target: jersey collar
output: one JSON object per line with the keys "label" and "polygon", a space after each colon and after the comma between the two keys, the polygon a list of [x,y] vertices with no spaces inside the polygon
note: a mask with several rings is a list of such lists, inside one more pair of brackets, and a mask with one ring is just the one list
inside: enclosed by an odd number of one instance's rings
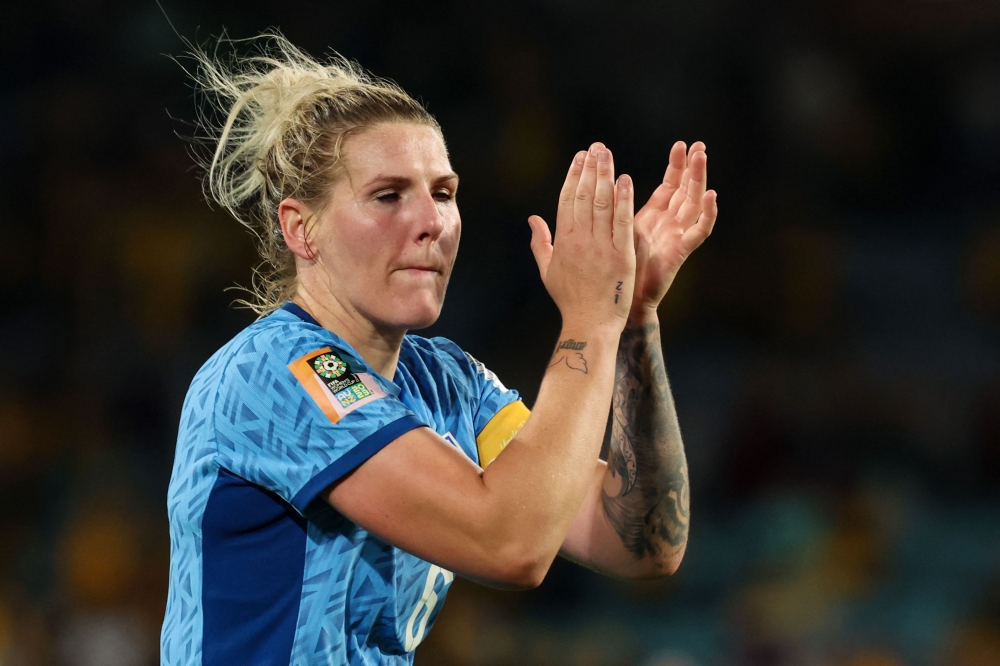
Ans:
{"label": "jersey collar", "polygon": [[[338,347],[349,353],[353,360],[364,366],[367,371],[380,380],[384,390],[397,398],[401,389],[395,382],[389,380],[368,366],[352,346],[335,333],[326,329],[309,313],[296,303],[289,301],[283,304],[281,308],[308,324],[315,325],[334,337]],[[399,375],[399,369],[397,364],[397,378]]]}
{"label": "jersey collar", "polygon": [[307,323],[322,327],[317,320],[300,306],[294,302],[288,301],[281,306],[281,309],[288,311]]}

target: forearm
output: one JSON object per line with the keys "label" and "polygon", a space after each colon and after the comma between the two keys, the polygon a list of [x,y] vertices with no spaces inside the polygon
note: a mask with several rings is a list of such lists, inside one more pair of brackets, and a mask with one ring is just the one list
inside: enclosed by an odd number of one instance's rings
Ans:
{"label": "forearm", "polygon": [[372,533],[414,555],[479,582],[516,589],[534,587],[544,578],[588,492],[593,492],[594,464],[598,457],[613,388],[619,327],[598,326],[586,328],[565,327],[545,375],[531,416],[499,456],[483,470],[429,428],[417,428],[399,437],[329,489],[327,499],[334,508]]}
{"label": "forearm", "polygon": [[689,520],[689,490],[687,465],[674,404],[667,379],[660,340],[659,324],[654,313],[633,322],[623,331],[617,355],[608,466],[604,479],[601,498],[605,516],[626,549],[638,562],[650,560],[656,569],[670,572],[677,568],[686,546]]}
{"label": "forearm", "polygon": [[603,430],[612,395],[618,331],[564,329],[542,383],[530,418],[504,452],[483,472],[483,481],[491,495],[498,500],[493,522],[500,527],[501,540],[527,552],[516,555],[536,560],[545,570],[557,553],[592,483],[594,464],[600,449]]}

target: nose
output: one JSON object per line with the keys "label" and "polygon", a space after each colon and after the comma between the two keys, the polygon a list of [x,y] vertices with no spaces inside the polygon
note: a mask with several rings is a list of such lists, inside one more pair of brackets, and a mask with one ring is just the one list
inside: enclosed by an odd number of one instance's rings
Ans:
{"label": "nose", "polygon": [[445,227],[445,222],[432,193],[428,190],[423,190],[417,198],[412,209],[413,223],[413,235],[418,244],[434,242],[440,237]]}

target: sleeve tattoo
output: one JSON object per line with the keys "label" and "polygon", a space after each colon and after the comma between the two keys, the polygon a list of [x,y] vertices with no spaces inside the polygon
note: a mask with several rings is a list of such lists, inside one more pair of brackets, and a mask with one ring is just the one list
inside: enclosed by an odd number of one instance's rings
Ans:
{"label": "sleeve tattoo", "polygon": [[657,324],[653,323],[642,327],[626,328],[623,332],[618,350],[608,463],[602,498],[606,516],[627,549],[639,559],[674,552],[686,543],[689,524],[689,490],[687,466],[673,401],[667,380]]}

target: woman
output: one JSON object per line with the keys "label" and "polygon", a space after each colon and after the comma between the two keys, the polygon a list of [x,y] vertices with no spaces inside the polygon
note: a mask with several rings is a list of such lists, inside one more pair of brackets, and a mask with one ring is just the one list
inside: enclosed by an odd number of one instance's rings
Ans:
{"label": "woman", "polygon": [[[615,179],[611,152],[599,143],[575,155],[561,193],[554,242],[543,219],[531,217],[532,247],[544,283],[562,315],[562,331],[531,415],[516,393],[450,341],[407,335],[436,321],[460,241],[457,184],[438,123],[416,102],[393,84],[373,79],[344,60],[317,63],[275,35],[268,55],[224,65],[200,52],[198,79],[227,117],[207,166],[207,190],[257,235],[267,266],[255,306],[263,316],[215,354],[196,375],[185,401],[168,501],[171,533],[170,593],[162,635],[163,664],[407,664],[436,617],[455,573],[495,586],[526,588],[539,585],[557,553],[612,576],[657,577],[675,571],[687,543],[687,470],[660,352],[656,309],[681,263],[710,233],[716,217],[715,194],[705,191],[706,158],[703,144],[673,146],[664,182],[633,221],[633,189],[628,175]],[[614,413],[609,464],[598,461],[609,405]]]}

